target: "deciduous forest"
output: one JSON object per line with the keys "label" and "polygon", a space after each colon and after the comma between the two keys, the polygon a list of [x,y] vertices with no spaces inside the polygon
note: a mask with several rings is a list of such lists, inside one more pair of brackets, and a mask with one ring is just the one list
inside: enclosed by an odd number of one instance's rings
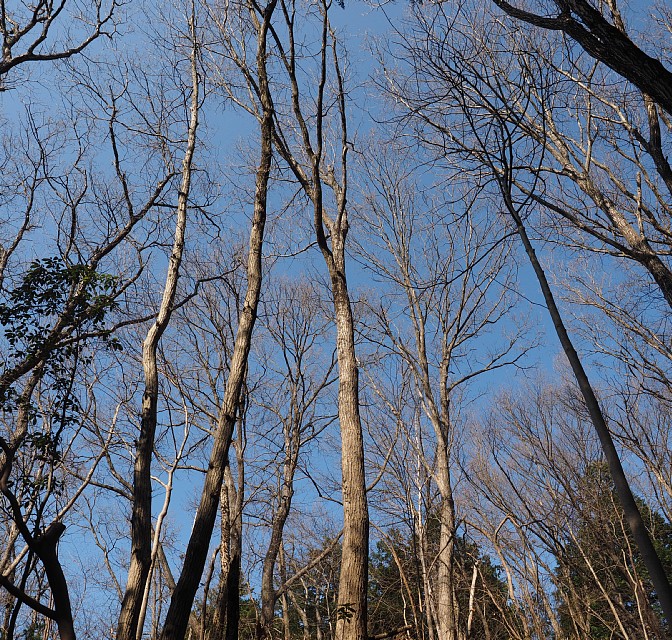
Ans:
{"label": "deciduous forest", "polygon": [[672,11],[668,4],[606,0],[340,0],[0,0],[0,640],[663,640],[672,634]]}

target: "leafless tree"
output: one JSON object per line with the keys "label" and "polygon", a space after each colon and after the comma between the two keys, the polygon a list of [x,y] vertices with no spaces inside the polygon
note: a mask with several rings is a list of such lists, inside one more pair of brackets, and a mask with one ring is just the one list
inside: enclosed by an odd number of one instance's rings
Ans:
{"label": "leafless tree", "polygon": [[[356,355],[354,321],[346,273],[346,239],[350,228],[348,206],[348,154],[351,143],[349,138],[343,53],[330,20],[330,2],[318,2],[310,10],[320,35],[316,49],[306,49],[298,38],[297,5],[293,2],[281,2],[282,20],[272,33],[284,80],[279,91],[287,93],[289,103],[286,111],[276,113],[274,124],[274,139],[278,152],[296,179],[310,204],[316,241],[328,270],[334,313],[339,380],[338,417],[341,430],[341,461],[344,514],[344,529],[335,638],[361,640],[367,637],[366,595],[367,589],[369,526],[364,463],[364,448],[359,399],[359,369]],[[313,86],[304,84],[298,60],[306,56],[315,64],[316,79]]]}
{"label": "leafless tree", "polygon": [[[346,91],[341,51],[329,17],[330,3],[320,2],[309,6],[305,20],[296,2],[280,2],[277,14],[268,29],[277,63],[273,67],[269,96],[273,101],[273,142],[278,153],[297,182],[311,209],[316,241],[327,266],[337,334],[336,341],[339,372],[339,421],[341,430],[344,518],[344,534],[336,638],[366,638],[366,596],[368,541],[368,522],[364,466],[363,439],[359,409],[359,372],[355,353],[354,322],[346,274],[346,239],[349,229],[347,200],[348,184],[347,156],[350,145],[347,128]],[[228,85],[228,95],[237,104],[259,118],[263,113],[256,107],[262,87],[254,78],[246,47],[239,34],[247,31],[230,22],[222,25],[225,46],[220,54],[227,63],[239,69],[247,79],[245,90],[254,97],[254,102],[236,86]],[[320,35],[315,48],[304,45],[300,34],[307,28],[316,28]],[[303,67],[308,60],[313,64],[316,74],[314,83],[304,74]]]}
{"label": "leafless tree", "polygon": [[[193,1],[189,24],[191,44],[190,60],[191,72],[191,91],[190,114],[185,152],[182,164],[181,181],[178,191],[175,232],[162,299],[157,315],[143,343],[143,365],[145,380],[145,390],[143,394],[140,431],[137,441],[134,469],[131,528],[131,558],[126,589],[122,603],[116,637],[120,640],[134,640],[138,632],[138,622],[146,589],[156,545],[152,540],[152,493],[151,470],[157,421],[159,390],[157,362],[157,350],[159,341],[170,321],[176,298],[177,286],[185,243],[188,201],[192,176],[192,163],[197,141],[198,116],[201,98],[199,94],[198,43],[195,7]],[[157,536],[160,529],[157,525]]]}
{"label": "leafless tree", "polygon": [[247,288],[236,335],[227,383],[217,419],[215,434],[202,494],[185,554],[183,567],[172,595],[161,635],[162,640],[181,639],[185,635],[190,613],[203,571],[217,514],[232,435],[241,404],[241,393],[244,383],[262,282],[262,252],[267,209],[268,187],[273,154],[272,141],[274,110],[269,88],[267,70],[267,46],[271,20],[277,3],[273,0],[267,6],[248,5],[242,10],[247,10],[256,35],[256,76],[253,84],[258,87],[260,122],[260,161],[256,176],[256,184],[247,263]]}
{"label": "leafless tree", "polygon": [[[663,609],[672,617],[672,588],[648,533],[631,490],[612,436],[593,388],[571,340],[547,278],[530,239],[526,219],[540,181],[536,169],[524,185],[519,184],[520,168],[541,166],[544,155],[537,145],[526,144],[525,131],[518,118],[510,118],[509,104],[529,104],[533,99],[525,84],[518,82],[507,54],[503,57],[496,49],[484,47],[482,42],[500,39],[508,43],[505,51],[517,51],[516,46],[505,25],[493,27],[485,40],[474,34],[482,32],[475,29],[463,30],[454,28],[464,14],[461,9],[455,16],[447,16],[441,7],[434,15],[452,27],[445,37],[437,29],[438,22],[429,16],[418,15],[417,31],[405,41],[405,50],[415,62],[413,80],[400,84],[392,80],[391,91],[408,107],[410,116],[428,133],[423,138],[429,146],[439,149],[440,158],[452,161],[459,156],[462,163],[473,168],[471,178],[493,186],[501,198],[502,206],[519,236],[539,284],[558,338],[569,361],[602,445],[627,520],[658,591]],[[523,80],[537,66],[531,61],[521,69]],[[447,148],[456,156],[446,155]]]}
{"label": "leafless tree", "polygon": [[540,15],[503,0],[492,0],[496,5],[511,17],[539,28],[564,33],[574,40],[592,57],[603,63],[628,80],[656,102],[671,115],[672,113],[672,74],[659,59],[650,56],[632,40],[623,28],[623,22],[616,2],[608,1],[597,8],[585,0],[554,0],[550,6],[552,15]]}
{"label": "leafless tree", "polygon": [[[264,555],[261,580],[260,611],[257,623],[257,637],[263,639],[272,638],[276,604],[279,594],[275,586],[277,562],[282,550],[283,531],[292,507],[296,471],[305,448],[333,421],[333,417],[320,415],[319,407],[325,390],[334,380],[335,360],[322,351],[324,334],[328,324],[322,313],[319,297],[315,288],[305,282],[294,285],[280,283],[268,296],[264,304],[264,326],[270,337],[269,349],[261,351],[266,370],[267,390],[260,389],[252,400],[262,411],[260,418],[267,431],[268,426],[277,423],[281,437],[278,454],[277,477],[269,480],[278,487],[271,495],[270,536]],[[276,384],[271,384],[271,374],[279,380]],[[286,578],[280,582],[281,590]]]}
{"label": "leafless tree", "polygon": [[[0,60],[0,90],[7,90],[7,77],[10,71],[27,63],[67,59],[83,51],[101,36],[113,36],[116,29],[115,19],[121,4],[116,0],[97,0],[90,5],[85,13],[80,13],[81,7],[67,0],[41,0],[31,5],[21,5],[2,0],[0,4],[0,37],[2,41],[2,56]],[[69,20],[75,23],[68,25]]]}
{"label": "leafless tree", "polygon": [[[532,632],[539,633],[547,622],[556,634],[583,637],[590,634],[591,625],[602,624],[623,637],[655,636],[664,635],[660,617],[655,614],[641,574],[641,557],[637,555],[607,470],[600,458],[600,449],[577,390],[568,384],[551,387],[541,384],[529,388],[513,397],[510,393],[500,397],[493,415],[479,437],[479,454],[474,462],[470,479],[477,492],[473,499],[480,516],[470,525],[489,538],[511,579],[512,595],[529,614],[519,617],[532,625]],[[555,608],[548,596],[549,588],[556,589],[562,605]],[[556,559],[550,563],[544,553]]]}
{"label": "leafless tree", "polygon": [[[63,100],[72,121],[58,122],[55,116],[43,124],[29,112],[29,147],[21,157],[23,178],[14,185],[13,204],[23,203],[25,213],[12,242],[1,252],[4,362],[2,372],[2,398],[6,419],[2,436],[3,495],[26,548],[10,561],[30,575],[41,553],[52,605],[45,605],[19,588],[5,574],[18,575],[8,564],[3,567],[3,580],[7,589],[41,614],[56,621],[60,637],[75,637],[69,585],[56,552],[75,500],[93,503],[92,492],[104,486],[101,475],[106,466],[114,476],[113,448],[124,451],[126,442],[119,442],[118,408],[105,417],[111,422],[104,426],[102,392],[110,378],[110,362],[120,345],[120,329],[145,320],[133,296],[145,272],[145,255],[157,240],[155,215],[181,171],[175,169],[169,131],[162,129],[175,119],[168,106],[157,118],[168,116],[158,124],[138,106],[151,83],[139,89],[128,67],[107,84],[100,66],[92,76],[88,62],[74,64],[63,77],[71,91]],[[117,4],[112,2],[107,15],[99,5],[96,32],[78,46],[57,51],[42,43],[49,33],[61,32],[57,22],[68,14],[64,3],[37,3],[32,23],[24,29],[2,4],[3,28],[14,25],[17,44],[31,37],[31,29],[42,29],[26,55],[17,55],[13,62],[70,57],[92,42],[112,20]],[[128,173],[131,145],[145,162],[145,174]],[[16,488],[33,483],[38,500],[33,505],[18,499]],[[31,260],[30,243],[38,234],[46,259]],[[96,166],[96,155],[106,148],[109,171]],[[127,134],[135,116],[143,121],[130,140]],[[126,497],[122,473],[118,496]],[[145,94],[145,98],[161,103],[161,96]]]}
{"label": "leafless tree", "polygon": [[[438,567],[435,607],[438,637],[454,639],[465,637],[467,616],[460,614],[456,591],[456,570],[455,549],[458,527],[455,503],[453,470],[467,385],[489,372],[516,364],[533,341],[521,348],[518,344],[523,329],[502,338],[501,343],[493,335],[490,346],[478,349],[513,307],[507,295],[511,285],[506,265],[510,257],[506,236],[499,225],[478,214],[478,203],[457,197],[454,204],[436,203],[422,197],[423,187],[411,178],[412,164],[410,157],[400,151],[398,156],[374,146],[374,152],[363,157],[368,189],[360,209],[366,231],[358,249],[369,269],[390,286],[390,295],[370,311],[376,317],[380,335],[376,341],[402,360],[410,372],[413,391],[418,397],[424,416],[432,426],[435,448],[431,459],[417,451],[439,491],[442,500],[439,506],[440,535],[438,556],[430,562]],[[390,398],[386,390],[380,390],[382,397]],[[401,298],[398,306],[390,301]]]}

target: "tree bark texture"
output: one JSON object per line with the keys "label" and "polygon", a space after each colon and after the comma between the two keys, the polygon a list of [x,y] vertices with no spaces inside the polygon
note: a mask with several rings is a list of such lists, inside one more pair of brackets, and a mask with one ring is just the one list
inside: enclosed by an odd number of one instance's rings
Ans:
{"label": "tree bark texture", "polygon": [[253,330],[256,319],[262,280],[262,251],[267,209],[267,195],[272,159],[273,108],[269,93],[265,65],[267,35],[270,22],[276,4],[274,0],[264,10],[257,40],[257,65],[262,113],[260,162],[256,177],[254,208],[250,237],[247,270],[248,285],[236,335],[228,379],[219,413],[215,437],[202,493],[185,555],[182,572],[172,595],[160,640],[183,640],[187,627],[189,616],[204,568],[217,514],[227,458],[236,419],[240,406],[240,397],[245,377]]}
{"label": "tree bark texture", "polygon": [[[234,485],[233,477],[229,465],[225,471],[225,478],[221,493],[221,539],[220,552],[221,562],[220,587],[211,628],[208,635],[209,640],[237,640],[239,626],[241,562],[242,550],[242,493],[243,489],[242,474],[239,467],[239,485],[237,491]],[[243,463],[239,459],[239,465]]]}
{"label": "tree bark texture", "polygon": [[126,586],[118,622],[116,640],[135,640],[145,591],[150,575],[152,548],[152,493],[151,470],[157,421],[159,385],[157,363],[157,353],[159,342],[171,319],[184,248],[188,205],[199,112],[199,81],[197,65],[195,18],[192,13],[190,25],[192,39],[191,68],[192,93],[186,150],[182,165],[181,183],[179,187],[175,234],[161,304],[155,320],[148,332],[143,344],[142,357],[145,385],[142,401],[141,426],[136,448],[132,502],[131,531],[131,556]]}
{"label": "tree bark texture", "polygon": [[368,541],[369,527],[362,428],[359,410],[359,373],[356,358],[354,336],[354,323],[345,274],[344,238],[333,239],[335,246],[333,260],[328,262],[330,272],[337,333],[337,346],[339,377],[338,410],[341,434],[342,492],[343,497],[344,527],[341,568],[339,582],[336,628],[336,640],[364,640],[367,636]]}

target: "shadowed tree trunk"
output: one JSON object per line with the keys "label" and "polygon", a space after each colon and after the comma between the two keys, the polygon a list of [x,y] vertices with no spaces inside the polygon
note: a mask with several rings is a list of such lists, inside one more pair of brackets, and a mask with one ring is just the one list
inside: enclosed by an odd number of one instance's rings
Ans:
{"label": "shadowed tree trunk", "polygon": [[633,42],[619,27],[608,22],[599,10],[585,0],[552,0],[558,15],[552,16],[542,16],[523,10],[504,0],[492,0],[496,5],[511,17],[544,29],[564,32],[576,41],[589,55],[605,64],[650,96],[671,115],[672,113],[672,74],[660,61],[648,55]]}

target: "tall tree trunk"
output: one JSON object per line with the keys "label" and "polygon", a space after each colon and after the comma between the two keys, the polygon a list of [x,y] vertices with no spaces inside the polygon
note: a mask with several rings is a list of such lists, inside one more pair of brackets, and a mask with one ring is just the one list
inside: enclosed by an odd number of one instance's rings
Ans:
{"label": "tall tree trunk", "polygon": [[247,270],[248,285],[236,335],[228,379],[219,413],[215,437],[200,502],[185,555],[182,572],[172,596],[160,640],[183,640],[186,630],[189,616],[204,568],[216,518],[226,462],[236,419],[241,405],[241,393],[245,377],[253,330],[255,324],[262,281],[262,250],[267,211],[267,195],[272,159],[273,108],[270,97],[266,72],[267,35],[270,22],[277,0],[272,0],[263,11],[263,19],[259,27],[257,42],[257,69],[262,113],[261,120],[261,144],[260,161],[256,177],[254,208],[250,237]]}
{"label": "tall tree trunk", "polygon": [[624,471],[612,437],[597,399],[578,355],[567,332],[544,271],[537,257],[521,217],[511,198],[505,177],[498,175],[500,186],[507,210],[514,221],[519,235],[543,293],[544,299],[563,350],[569,362],[589,413],[592,422],[601,444],[624,515],[651,579],[666,620],[672,620],[672,588],[643,520]]}
{"label": "tall tree trunk", "polygon": [[[317,244],[323,256],[329,273],[336,331],[337,358],[339,375],[338,412],[341,434],[342,489],[344,521],[341,569],[339,578],[335,640],[367,640],[368,545],[369,525],[362,426],[359,410],[359,371],[356,356],[353,315],[347,286],[345,248],[349,228],[347,206],[347,155],[350,144],[347,130],[346,93],[337,51],[335,34],[331,27],[328,14],[331,4],[324,0],[318,5],[322,17],[318,76],[315,96],[309,99],[316,104],[314,114],[305,118],[301,99],[301,84],[296,74],[297,63],[293,17],[283,4],[287,29],[290,37],[286,48],[280,43],[278,33],[274,32],[287,72],[292,98],[292,109],[302,148],[298,155],[288,145],[288,139],[281,130],[275,130],[276,147],[295,175],[313,206],[313,221]],[[325,105],[325,88],[327,84],[328,57],[332,57],[335,88],[333,100],[336,105],[340,138],[340,183],[332,167],[323,168],[326,124],[324,120],[330,108]],[[325,209],[322,190],[325,184],[332,190],[337,210],[328,213]],[[309,158],[308,169],[298,158],[302,156]],[[311,129],[315,139],[311,141]]]}
{"label": "tall tree trunk", "polygon": [[441,495],[439,547],[437,558],[437,604],[436,608],[439,628],[439,638],[447,640],[458,640],[458,628],[459,614],[456,596],[454,571],[455,539],[456,534],[454,504],[447,457],[444,447],[440,443],[438,447],[437,474],[437,483]]}
{"label": "tall tree trunk", "polygon": [[188,200],[191,182],[193,156],[195,151],[199,106],[199,80],[197,66],[197,53],[195,15],[192,11],[190,27],[192,41],[191,64],[192,95],[186,149],[182,165],[181,183],[178,193],[177,217],[173,244],[161,304],[154,323],[149,330],[143,344],[142,360],[145,380],[145,389],[142,400],[141,426],[136,448],[132,502],[131,531],[131,556],[126,588],[119,617],[116,636],[116,640],[135,640],[142,608],[143,598],[150,576],[152,549],[152,494],[151,469],[157,420],[159,387],[157,363],[157,351],[159,342],[170,321],[176,294],[185,241]]}
{"label": "tall tree trunk", "polygon": [[336,640],[367,640],[368,545],[369,527],[362,428],[359,410],[359,372],[356,359],[354,336],[354,324],[345,274],[344,238],[335,243],[333,261],[328,261],[330,271],[337,335],[337,348],[339,377],[338,410],[341,434],[342,489],[344,518],[344,531],[336,617]]}

